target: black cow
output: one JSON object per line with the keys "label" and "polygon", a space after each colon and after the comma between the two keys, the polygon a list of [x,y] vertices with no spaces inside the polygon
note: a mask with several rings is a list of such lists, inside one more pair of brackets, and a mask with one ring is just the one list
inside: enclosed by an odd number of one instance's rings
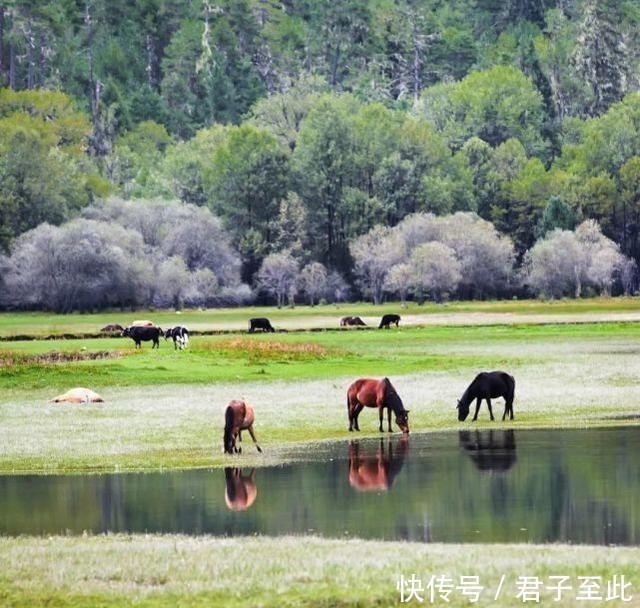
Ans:
{"label": "black cow", "polygon": [[266,332],[275,332],[275,330],[272,326],[268,318],[264,317],[260,317],[258,318],[251,318],[249,321],[249,333],[253,333],[256,329],[260,329]]}
{"label": "black cow", "polygon": [[165,342],[168,338],[172,338],[174,343],[174,349],[178,348],[183,349],[187,347],[189,342],[189,333],[187,328],[182,326],[177,326],[169,328],[165,332]]}
{"label": "black cow", "polygon": [[164,335],[163,330],[159,327],[132,326],[125,328],[122,334],[123,337],[129,337],[134,341],[136,348],[141,348],[141,341],[153,341],[152,348],[159,348],[159,336]]}
{"label": "black cow", "polygon": [[401,319],[400,315],[394,314],[385,314],[382,318],[380,323],[379,328],[384,328],[389,329],[391,324],[395,324],[397,328]]}

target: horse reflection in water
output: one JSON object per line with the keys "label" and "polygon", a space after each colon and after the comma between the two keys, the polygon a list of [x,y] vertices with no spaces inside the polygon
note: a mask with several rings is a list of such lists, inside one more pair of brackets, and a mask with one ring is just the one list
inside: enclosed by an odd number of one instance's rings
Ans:
{"label": "horse reflection in water", "polygon": [[468,431],[459,431],[459,438],[460,446],[466,450],[477,469],[483,472],[501,473],[510,470],[516,462],[516,453],[515,432],[509,428],[508,430]]}
{"label": "horse reflection in water", "polygon": [[229,467],[224,468],[225,478],[225,503],[230,510],[237,511],[245,511],[255,502],[257,495],[257,488],[255,482],[255,469],[252,469],[248,476],[243,474],[241,468]]}
{"label": "horse reflection in water", "polygon": [[396,477],[402,468],[409,446],[408,435],[404,435],[394,442],[389,438],[381,440],[374,456],[371,451],[367,454],[363,454],[358,441],[350,441],[349,446],[349,484],[358,491],[389,491]]}

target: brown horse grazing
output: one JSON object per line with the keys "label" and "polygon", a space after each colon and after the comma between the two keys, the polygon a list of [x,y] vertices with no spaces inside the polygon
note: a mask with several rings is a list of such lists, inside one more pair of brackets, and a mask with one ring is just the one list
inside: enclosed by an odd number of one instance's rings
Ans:
{"label": "brown horse grazing", "polygon": [[236,437],[241,443],[242,439],[241,434],[242,430],[248,430],[257,448],[258,452],[263,452],[257,442],[253,429],[253,424],[255,417],[254,409],[244,401],[240,400],[232,400],[228,405],[225,411],[225,426],[223,440],[224,448],[224,452],[230,454],[237,453],[241,453],[241,447],[236,447]]}
{"label": "brown horse grazing", "polygon": [[404,433],[409,433],[408,415],[410,410],[406,410],[398,394],[387,377],[381,380],[365,379],[356,380],[347,390],[347,402],[349,422],[349,431],[359,431],[358,416],[364,407],[377,407],[379,412],[379,431],[383,433],[383,418],[384,408],[387,408],[388,420],[388,431],[392,433],[391,418],[391,412],[394,411],[396,423]]}
{"label": "brown horse grazing", "polygon": [[349,446],[349,482],[352,487],[359,491],[365,492],[370,491],[388,491],[391,487],[394,480],[402,468],[409,444],[408,435],[402,435],[395,444],[395,453],[391,439],[387,437],[386,441],[381,438],[380,443],[375,455],[371,454],[360,454],[359,441],[350,441]]}
{"label": "brown horse grazing", "polygon": [[248,476],[243,475],[240,468],[225,467],[224,471],[225,475],[225,502],[228,508],[233,511],[245,511],[255,502],[257,495],[257,490],[255,482],[255,469],[252,469]]}

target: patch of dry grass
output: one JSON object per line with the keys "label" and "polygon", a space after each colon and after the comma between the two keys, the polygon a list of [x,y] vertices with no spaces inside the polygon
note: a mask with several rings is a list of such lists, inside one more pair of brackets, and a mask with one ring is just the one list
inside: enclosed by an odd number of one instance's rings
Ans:
{"label": "patch of dry grass", "polygon": [[329,353],[329,349],[317,343],[287,343],[271,340],[264,340],[238,337],[232,339],[215,342],[204,342],[201,348],[208,350],[214,350],[231,356],[246,357],[251,360],[255,359],[272,360],[303,360],[325,358]]}

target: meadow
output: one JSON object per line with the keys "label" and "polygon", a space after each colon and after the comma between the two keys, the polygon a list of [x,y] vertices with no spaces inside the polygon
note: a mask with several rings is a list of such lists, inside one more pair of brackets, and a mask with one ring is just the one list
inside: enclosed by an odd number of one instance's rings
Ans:
{"label": "meadow", "polygon": [[[0,345],[0,474],[55,474],[198,467],[279,465],[295,459],[312,459],[317,443],[348,438],[345,393],[350,381],[359,376],[389,376],[409,409],[412,434],[463,428],[548,428],[639,424],[640,324],[636,320],[637,299],[599,301],[453,304],[448,307],[411,307],[402,315],[408,321],[396,330],[336,330],[338,317],[356,313],[373,322],[382,313],[400,309],[396,304],[374,309],[365,306],[300,308],[289,310],[244,309],[155,314],[148,311],[117,315],[0,315],[0,332],[3,336],[93,333],[96,327],[116,320],[151,317],[163,325],[181,323],[221,333],[194,336],[187,351],[175,351],[169,341],[152,351],[148,342],[137,352],[130,340],[114,338],[4,340]],[[402,573],[485,574],[487,585],[495,587],[500,577],[565,575],[574,576],[624,574],[640,585],[640,548],[509,545],[431,545],[304,537],[225,538],[135,534],[110,536],[0,538],[0,604],[10,606],[167,606],[384,605],[397,604],[396,577]],[[515,422],[501,422],[502,401],[493,406],[498,420],[491,424],[484,405],[478,423],[456,421],[455,402],[479,370],[504,369],[516,376]],[[257,454],[247,437],[242,456],[223,456],[221,446],[224,407],[231,398],[244,397],[257,408],[256,431],[265,454]],[[103,394],[105,404],[51,404],[51,397],[73,386],[87,386]],[[237,331],[253,313],[271,317],[275,325],[290,330],[266,335]],[[361,436],[378,436],[376,413],[367,410],[360,416]],[[522,604],[521,599],[506,598],[496,606]],[[456,597],[450,605],[468,605],[468,599]],[[333,331],[302,331],[308,327]],[[255,559],[266,552],[270,560]]]}
{"label": "meadow", "polygon": [[[637,410],[635,398],[640,370],[635,343],[640,336],[640,323],[608,323],[403,327],[397,330],[363,331],[289,332],[276,334],[195,336],[186,352],[176,351],[170,341],[153,351],[148,343],[138,351],[127,339],[41,340],[6,342],[0,356],[2,362],[0,410],[0,472],[74,472],[170,467],[223,466],[234,461],[220,450],[224,406],[232,398],[245,397],[257,410],[256,430],[266,452],[262,457],[248,449],[242,460],[253,465],[274,464],[284,459],[294,445],[300,453],[312,449],[313,442],[346,438],[347,421],[345,391],[352,380],[360,376],[389,376],[410,410],[413,433],[459,428],[455,413],[456,400],[479,370],[506,369],[516,376],[515,427],[603,425],[634,421]],[[81,406],[51,403],[49,399],[73,386],[86,386],[101,393],[106,403]],[[377,434],[377,415],[370,410],[362,413],[362,434]],[[485,409],[478,424],[489,424]]]}

